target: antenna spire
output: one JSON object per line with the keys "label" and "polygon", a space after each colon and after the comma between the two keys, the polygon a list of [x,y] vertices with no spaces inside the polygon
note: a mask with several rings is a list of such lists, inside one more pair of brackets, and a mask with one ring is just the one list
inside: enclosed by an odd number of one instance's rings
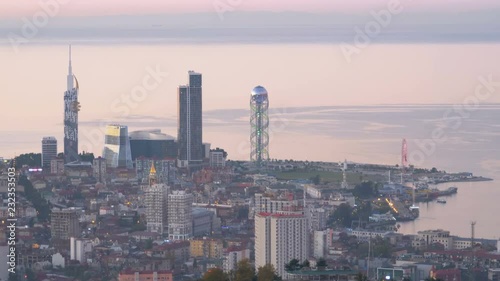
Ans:
{"label": "antenna spire", "polygon": [[72,58],[71,49],[71,43],[69,46],[69,63],[68,67],[67,84],[67,90],[70,91],[73,89],[74,80],[72,70],[71,56]]}

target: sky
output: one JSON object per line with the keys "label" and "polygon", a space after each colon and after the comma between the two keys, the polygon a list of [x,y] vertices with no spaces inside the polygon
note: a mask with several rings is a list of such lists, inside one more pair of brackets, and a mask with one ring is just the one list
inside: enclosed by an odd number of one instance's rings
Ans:
{"label": "sky", "polygon": [[[500,65],[494,58],[500,57],[500,1],[485,0],[465,1],[400,0],[403,12],[391,17],[391,22],[365,46],[357,47],[359,52],[347,60],[342,43],[354,44],[356,37],[355,29],[373,21],[373,13],[378,13],[396,0],[337,1],[333,0],[298,1],[246,0],[185,0],[181,1],[153,0],[40,0],[9,0],[0,2],[0,92],[3,103],[11,105],[0,111],[1,120],[22,114],[22,121],[0,123],[0,132],[11,136],[8,142],[18,144],[28,139],[30,149],[39,146],[39,139],[46,134],[55,135],[61,140],[61,109],[67,69],[67,44],[73,44],[73,69],[81,84],[80,100],[82,104],[81,123],[88,126],[130,119],[153,120],[164,118],[170,120],[166,132],[175,136],[176,86],[186,83],[187,70],[196,70],[204,74],[204,111],[242,109],[248,108],[248,92],[260,83],[270,91],[272,108],[284,108],[345,105],[350,106],[382,104],[460,104],[473,93],[480,77],[494,76],[493,81],[500,81]],[[113,109],[113,104],[131,93],[147,74],[149,69],[158,67],[169,76],[125,116]],[[46,3],[60,3],[46,24],[40,26],[32,37],[16,48],[9,40],[10,34],[22,35],[27,21],[31,22],[46,11]],[[493,95],[483,103],[499,103],[499,95]],[[3,146],[0,155],[14,155]],[[218,142],[214,132],[211,141]]]}
{"label": "sky", "polygon": [[346,13],[360,13],[383,8],[389,5],[400,5],[416,11],[425,12],[452,12],[452,13],[475,10],[486,10],[500,7],[499,1],[493,0],[444,0],[440,1],[430,0],[367,0],[359,1],[337,0],[316,0],[312,1],[300,0],[177,0],[108,0],[104,1],[98,0],[42,0],[38,1],[28,0],[9,0],[0,2],[0,18],[8,18],[31,17],[45,6],[55,6],[59,17],[67,17],[126,15],[193,13],[205,13],[221,11],[261,11],[284,12],[289,11],[319,13],[337,12]]}
{"label": "sky", "polygon": [[139,1],[135,0],[43,0],[39,1],[27,0],[9,0],[0,2],[0,17],[12,17],[27,16],[37,11],[43,3],[57,1],[61,8],[61,16],[94,16],[127,14],[132,15],[166,13],[184,13],[211,12],[220,7],[243,11],[272,11],[276,12],[289,11],[312,12],[357,12],[369,9],[386,6],[391,2],[399,2],[403,5],[407,5],[416,10],[429,11],[457,11],[498,8],[500,4],[495,0],[444,0],[440,1],[430,0],[421,0],[417,1],[407,0],[371,0],[357,1],[335,0],[315,0],[311,1],[301,0],[143,0]]}

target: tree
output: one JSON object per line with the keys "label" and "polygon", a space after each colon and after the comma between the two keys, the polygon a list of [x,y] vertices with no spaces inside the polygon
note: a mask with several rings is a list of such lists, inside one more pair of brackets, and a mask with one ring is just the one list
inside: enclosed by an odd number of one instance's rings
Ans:
{"label": "tree", "polygon": [[285,270],[288,271],[294,271],[300,269],[300,263],[298,259],[292,259],[289,263],[285,264]]}
{"label": "tree", "polygon": [[348,204],[344,203],[343,203],[338,206],[330,217],[329,220],[329,224],[333,223],[346,227],[351,227],[352,219],[352,214],[353,210]]}
{"label": "tree", "polygon": [[244,259],[239,262],[238,263],[236,271],[235,281],[251,281],[253,280],[255,276],[255,272],[248,259]]}
{"label": "tree", "polygon": [[439,171],[434,167],[433,167],[430,172],[432,173],[436,173]]}
{"label": "tree", "polygon": [[214,269],[209,269],[203,276],[202,280],[205,281],[229,281],[228,275],[224,273],[221,269],[217,268],[212,268]]}
{"label": "tree", "polygon": [[79,156],[80,160],[84,162],[90,162],[92,163],[94,159],[95,158],[93,153],[88,153],[84,151],[82,152],[84,153],[80,153]]}
{"label": "tree", "polygon": [[319,185],[321,183],[321,179],[320,175],[316,175],[316,176],[310,178],[310,179],[315,185]]}
{"label": "tree", "polygon": [[306,261],[305,259],[301,265],[302,268],[308,268],[310,267],[310,263],[309,260],[306,259]]}
{"label": "tree", "polygon": [[322,258],[318,259],[317,264],[318,269],[320,267],[326,267],[327,265],[326,260]]}
{"label": "tree", "polygon": [[271,264],[266,264],[265,266],[261,267],[258,268],[257,277],[257,281],[274,281],[281,280],[281,278],[276,274],[274,266]]}
{"label": "tree", "polygon": [[17,169],[21,168],[24,164],[30,167],[37,167],[41,166],[41,153],[29,153],[25,154],[22,154],[16,157],[15,156],[16,169]]}
{"label": "tree", "polygon": [[355,186],[352,192],[354,196],[359,198],[366,199],[374,197],[378,195],[378,185],[374,182],[370,181],[366,181]]}
{"label": "tree", "polygon": [[368,280],[367,276],[360,272],[359,272],[357,276],[356,277],[356,281],[368,281]]}

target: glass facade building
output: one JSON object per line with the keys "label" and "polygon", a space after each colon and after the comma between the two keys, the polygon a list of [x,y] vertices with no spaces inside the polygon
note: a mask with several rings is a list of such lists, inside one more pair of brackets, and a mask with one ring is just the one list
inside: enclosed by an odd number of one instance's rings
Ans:
{"label": "glass facade building", "polygon": [[128,127],[120,125],[108,125],[106,129],[105,141],[103,153],[103,156],[106,160],[107,167],[114,168],[122,168],[133,169],[133,164],[131,155],[130,140],[128,134]]}
{"label": "glass facade building", "polygon": [[56,159],[57,155],[57,141],[55,137],[44,137],[42,140],[42,146],[41,163],[43,168],[45,168],[50,169],[51,165],[51,160]]}
{"label": "glass facade building", "polygon": [[193,71],[189,71],[189,85],[179,86],[178,91],[178,160],[186,162],[190,164],[194,164],[201,163],[203,159],[202,134],[202,75]]}

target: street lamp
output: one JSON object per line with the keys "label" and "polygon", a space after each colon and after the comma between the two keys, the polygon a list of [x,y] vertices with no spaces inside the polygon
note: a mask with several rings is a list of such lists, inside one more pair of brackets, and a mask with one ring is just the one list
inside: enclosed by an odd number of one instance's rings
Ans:
{"label": "street lamp", "polygon": [[385,280],[391,280],[391,276],[390,275],[386,275],[388,276],[385,276]]}

